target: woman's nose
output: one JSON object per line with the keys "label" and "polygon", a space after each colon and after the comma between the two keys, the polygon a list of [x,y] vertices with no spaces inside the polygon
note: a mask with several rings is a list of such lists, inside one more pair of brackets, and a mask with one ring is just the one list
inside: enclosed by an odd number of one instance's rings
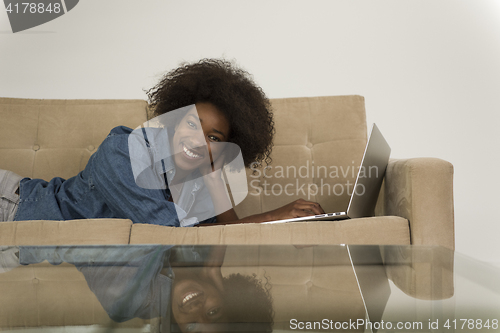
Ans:
{"label": "woman's nose", "polygon": [[206,146],[207,144],[207,139],[202,131],[195,131],[190,137],[189,139],[191,144],[194,146],[192,147],[197,147]]}
{"label": "woman's nose", "polygon": [[203,312],[205,301],[204,299],[197,299],[199,300],[195,300],[184,309],[187,312],[192,316],[196,316],[197,317],[204,313]]}

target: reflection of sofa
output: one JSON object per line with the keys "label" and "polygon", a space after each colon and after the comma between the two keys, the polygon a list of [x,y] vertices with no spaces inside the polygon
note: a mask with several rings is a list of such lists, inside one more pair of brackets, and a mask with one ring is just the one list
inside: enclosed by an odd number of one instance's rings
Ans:
{"label": "reflection of sofa", "polygon": [[[0,245],[43,244],[136,244],[143,243],[188,244],[394,244],[439,245],[454,249],[454,227],[452,185],[453,169],[450,163],[436,158],[415,158],[400,160],[391,160],[376,210],[376,217],[333,222],[306,222],[270,225],[246,224],[197,228],[173,228],[142,224],[133,224],[127,220],[109,220],[12,222],[0,223]],[[248,172],[249,196],[235,209],[241,217],[275,208],[300,197],[319,201],[326,211],[339,211],[344,209],[348,202],[347,184],[353,184],[367,138],[367,131],[363,96],[338,96],[330,97],[272,99],[275,114],[276,134],[272,168],[253,173]],[[23,176],[47,179],[57,176],[69,178],[82,170],[91,155],[114,126],[121,125],[135,127],[147,120],[147,102],[139,100],[37,100],[2,98],[0,102],[0,168],[11,170]],[[17,280],[5,288],[33,288],[38,291],[45,283],[35,270],[30,272]],[[21,321],[20,326],[37,324]],[[317,184],[308,192],[309,184]]]}

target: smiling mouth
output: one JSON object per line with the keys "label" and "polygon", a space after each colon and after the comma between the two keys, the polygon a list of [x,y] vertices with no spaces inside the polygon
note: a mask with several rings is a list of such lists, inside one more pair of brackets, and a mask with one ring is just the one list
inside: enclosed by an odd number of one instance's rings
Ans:
{"label": "smiling mouth", "polygon": [[184,144],[182,144],[182,148],[185,154],[188,157],[192,159],[200,158],[203,157],[202,155],[195,153],[191,150],[187,148]]}
{"label": "smiling mouth", "polygon": [[185,295],[181,302],[181,306],[183,307],[188,304],[194,301],[202,295],[203,295],[203,292],[190,292],[186,295]]}

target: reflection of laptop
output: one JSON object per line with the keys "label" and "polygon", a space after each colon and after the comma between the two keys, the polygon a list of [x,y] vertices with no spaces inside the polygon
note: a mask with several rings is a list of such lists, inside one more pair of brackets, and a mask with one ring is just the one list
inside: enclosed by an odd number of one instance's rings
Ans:
{"label": "reflection of laptop", "polygon": [[329,213],[312,216],[301,217],[267,222],[262,222],[266,224],[303,221],[310,220],[334,220],[365,217],[373,216],[375,207],[382,182],[389,159],[391,149],[377,127],[374,123],[371,132],[364,154],[354,187],[350,199],[348,207],[346,212]]}
{"label": "reflection of laptop", "polygon": [[362,325],[366,328],[364,332],[377,332],[377,324],[381,323],[386,305],[391,293],[390,285],[386,273],[381,254],[381,250],[380,246],[374,245],[356,245],[352,246],[348,245],[347,248],[352,265],[368,318],[364,319],[370,322],[374,325]]}

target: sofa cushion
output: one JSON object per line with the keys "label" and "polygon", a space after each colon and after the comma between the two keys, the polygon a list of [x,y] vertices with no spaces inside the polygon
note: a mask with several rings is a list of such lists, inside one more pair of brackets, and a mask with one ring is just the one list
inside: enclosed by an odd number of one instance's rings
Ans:
{"label": "sofa cushion", "polygon": [[0,223],[0,245],[80,245],[84,244],[93,245],[118,244],[128,244],[132,222],[124,219],[90,219],[86,220],[56,221],[26,221],[4,222]]}
{"label": "sofa cushion", "polygon": [[187,228],[169,228],[160,226],[144,224],[133,224],[131,233],[130,244],[253,244],[379,244],[410,245],[410,234],[408,222],[405,218],[393,216],[384,216],[338,221],[299,222],[278,224],[241,224]]}

